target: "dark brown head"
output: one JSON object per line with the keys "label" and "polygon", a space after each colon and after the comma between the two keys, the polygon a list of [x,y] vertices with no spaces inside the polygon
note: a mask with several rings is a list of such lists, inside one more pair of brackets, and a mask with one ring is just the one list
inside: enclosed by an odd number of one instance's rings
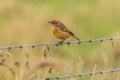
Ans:
{"label": "dark brown head", "polygon": [[60,21],[56,20],[52,20],[47,22],[53,25],[58,25],[56,24]]}

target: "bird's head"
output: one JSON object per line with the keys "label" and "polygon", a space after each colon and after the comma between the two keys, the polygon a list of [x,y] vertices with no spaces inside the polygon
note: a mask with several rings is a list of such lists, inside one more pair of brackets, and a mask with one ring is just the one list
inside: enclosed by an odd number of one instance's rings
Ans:
{"label": "bird's head", "polygon": [[57,25],[58,21],[59,20],[52,20],[50,21],[47,22],[53,25]]}

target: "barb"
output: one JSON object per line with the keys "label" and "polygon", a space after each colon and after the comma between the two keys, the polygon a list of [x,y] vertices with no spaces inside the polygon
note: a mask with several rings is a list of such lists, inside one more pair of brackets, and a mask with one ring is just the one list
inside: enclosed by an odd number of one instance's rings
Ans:
{"label": "barb", "polygon": [[[91,76],[96,74],[100,74],[109,73],[120,72],[120,68],[116,68],[114,69],[104,70],[102,71],[90,72],[85,73],[81,74],[76,74],[70,75],[58,76],[50,77],[46,79],[41,78],[40,80],[58,80],[68,78],[77,77],[81,77],[79,78],[86,76]],[[34,80],[36,80],[35,78]]]}
{"label": "barb", "polygon": [[[97,42],[101,42],[99,43],[106,41],[111,41],[112,43],[112,47],[113,45],[113,41],[116,40],[120,40],[120,37],[113,37],[115,38],[111,37],[109,38],[103,38],[95,39],[83,40],[73,41],[63,42],[62,44],[63,45],[68,44],[66,45],[76,44],[80,45],[82,43],[86,43],[86,42],[90,43]],[[14,48],[17,48],[22,49],[26,47],[29,47],[34,48],[40,46],[55,46],[56,47],[61,45],[61,44],[60,44],[57,42],[53,43],[44,43],[36,44],[22,45],[14,46],[10,46],[0,47],[0,50],[7,49],[9,51]]]}

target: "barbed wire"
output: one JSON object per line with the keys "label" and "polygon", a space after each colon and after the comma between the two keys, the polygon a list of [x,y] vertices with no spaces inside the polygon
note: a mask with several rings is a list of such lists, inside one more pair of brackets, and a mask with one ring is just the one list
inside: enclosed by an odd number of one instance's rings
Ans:
{"label": "barbed wire", "polygon": [[[96,74],[100,74],[109,73],[120,72],[120,68],[115,68],[113,69],[105,70],[93,72],[89,72],[81,74],[75,74],[71,75],[57,76],[50,77],[44,78],[39,79],[41,80],[59,80],[69,78],[77,77],[81,78],[85,76],[91,76]],[[35,78],[31,80],[37,80]]]}
{"label": "barbed wire", "polygon": [[112,43],[113,48],[114,46],[113,41],[116,40],[120,40],[120,37],[111,37],[109,38],[102,38],[96,39],[82,40],[73,41],[63,42],[61,45],[59,42],[51,43],[47,43],[33,44],[24,45],[12,46],[8,46],[0,47],[0,50],[7,49],[9,51],[14,48],[17,48],[22,49],[26,47],[29,47],[34,48],[40,46],[53,46],[57,47],[58,46],[67,44],[68,45],[72,44],[76,44],[80,45],[82,43],[86,43],[86,42],[90,43],[95,42],[100,42],[101,43],[105,41],[111,41]]}
{"label": "barbed wire", "polygon": [[[21,45],[13,46],[8,46],[0,47],[0,51],[1,50],[7,49],[8,53],[11,49],[21,49],[21,50],[26,47],[37,48],[35,47],[46,46],[53,46],[57,47],[63,45],[67,44],[65,45],[78,44],[79,45],[83,43],[91,43],[96,42],[103,43],[105,41],[111,41],[112,46],[114,47],[114,40],[120,40],[120,37],[112,37],[108,38],[103,38],[95,39],[81,40],[71,41],[63,42],[61,45],[59,42],[49,43],[45,43],[35,44],[31,44],[23,45],[25,44]],[[56,76],[44,78],[40,78],[40,80],[55,80],[53,79],[57,80],[64,79],[68,78],[77,77],[81,78],[85,76],[91,76],[95,74],[100,74],[109,73],[120,72],[120,68],[115,68],[113,69],[106,70],[91,72],[89,72],[81,74],[74,74],[70,75]],[[35,80],[37,79],[33,79],[31,80]]]}

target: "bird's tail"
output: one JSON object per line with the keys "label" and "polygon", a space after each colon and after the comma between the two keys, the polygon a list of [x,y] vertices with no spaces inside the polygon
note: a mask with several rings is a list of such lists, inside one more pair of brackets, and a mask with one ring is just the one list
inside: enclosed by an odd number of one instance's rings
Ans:
{"label": "bird's tail", "polygon": [[75,39],[80,40],[79,38],[74,35],[72,35]]}

